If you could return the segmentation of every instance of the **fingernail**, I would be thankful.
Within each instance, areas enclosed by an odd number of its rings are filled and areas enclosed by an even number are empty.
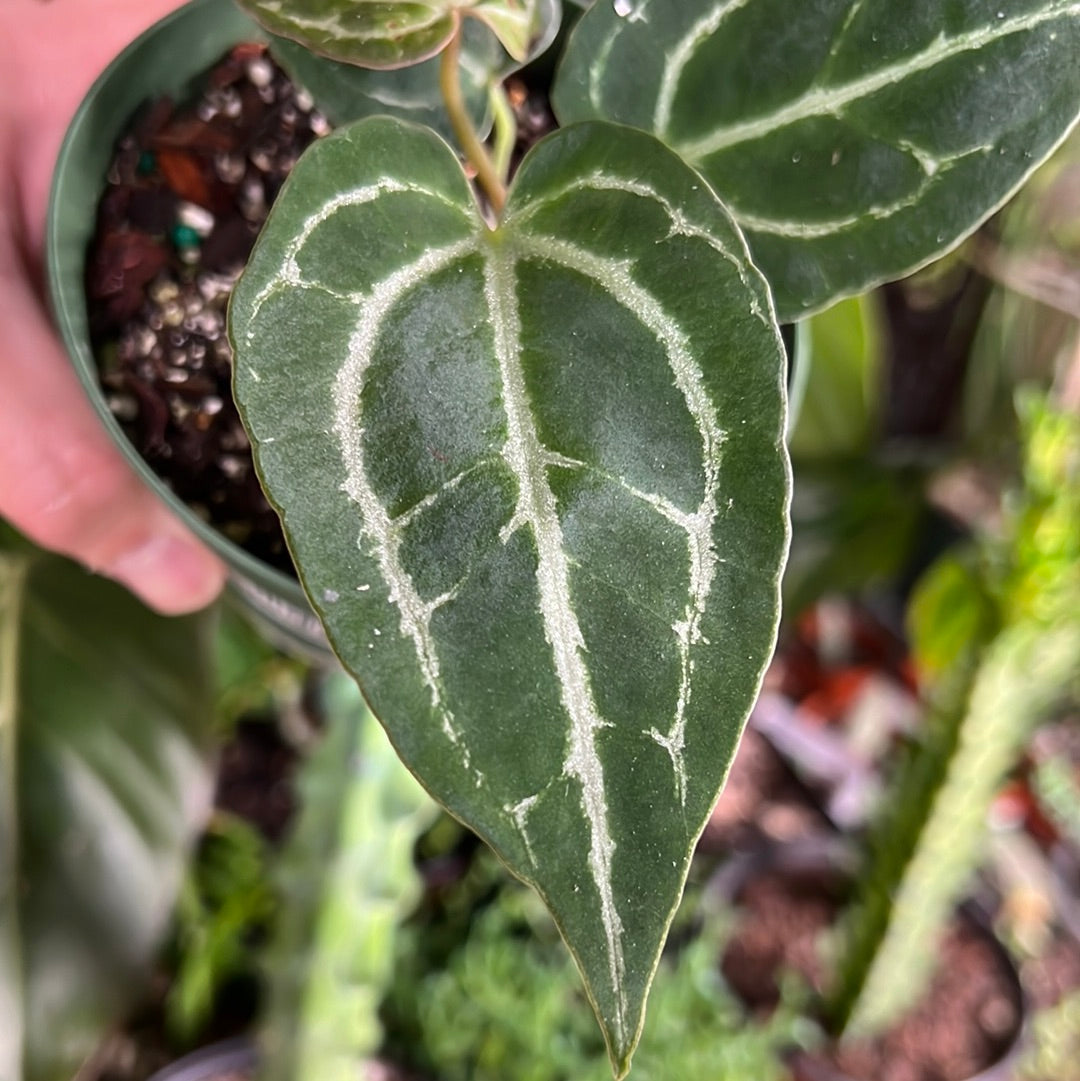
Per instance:
[[[204,548],[184,539],[168,535],[155,535],[144,543],[119,556],[104,572],[129,587],[153,608],[168,614],[193,611],[206,605],[216,596],[222,586],[223,574],[219,561]]]

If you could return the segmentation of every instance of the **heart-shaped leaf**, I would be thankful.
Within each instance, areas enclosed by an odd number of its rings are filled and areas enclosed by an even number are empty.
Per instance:
[[[521,165],[499,228],[486,228],[454,153],[431,132],[389,118],[373,118],[322,140],[299,162],[276,205],[231,303],[236,393],[253,441],[260,475],[282,518],[302,579],[339,655],[358,681],[405,762],[437,798],[490,842],[513,871],[542,893],[579,963],[619,1073],[625,1071],[642,1022],[644,1001],[697,838],[721,787],[775,639],[779,574],[787,544],[788,470],[784,445],[783,355],[765,284],[749,262],[742,238],[703,180],[651,135],[598,122],[566,129],[541,142]]]
[[[5,540],[0,522],[0,1078],[33,1081],[68,1081],[142,991],[179,887],[188,845],[208,806],[212,787],[204,753],[215,717],[208,616],[168,619],[151,613],[124,590],[65,561]]]
[[[596,117],[621,121],[656,133],[705,175],[743,228],[755,258],[772,285],[780,318],[787,321],[885,280],[895,279],[942,254],[1004,202],[1064,137],[1080,111],[1080,5],[1074,0],[967,0],[963,3],[827,0],[792,5],[788,0],[717,0],[704,4],[674,0],[624,0],[594,5],[581,20],[569,41],[552,99],[562,123]]]
[[[538,39],[551,40],[562,10],[553,0],[238,0],[270,33],[293,40],[332,60],[373,68],[394,68],[410,65],[439,54],[456,31],[463,13],[484,21],[512,57],[521,63],[529,56],[532,43]]]

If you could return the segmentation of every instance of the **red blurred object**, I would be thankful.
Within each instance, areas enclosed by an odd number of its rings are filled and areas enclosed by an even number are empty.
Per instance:
[[[865,666],[850,666],[838,670],[821,672],[819,686],[803,697],[799,703],[800,714],[833,723],[841,722],[876,669]]]
[[[808,610],[799,618],[794,636],[783,644],[776,661],[780,691],[799,705],[801,710],[830,722],[839,721],[857,698],[867,679],[875,675],[887,677],[914,694],[918,682],[905,643],[863,610],[847,602],[829,601]]]

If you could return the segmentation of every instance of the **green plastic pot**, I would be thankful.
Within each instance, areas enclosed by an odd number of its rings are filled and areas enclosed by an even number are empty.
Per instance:
[[[99,383],[98,370],[90,343],[84,281],[87,250],[95,228],[96,210],[116,143],[126,129],[133,113],[145,100],[166,95],[180,101],[192,95],[197,78],[235,44],[266,37],[234,4],[221,0],[195,0],[152,27],[122,52],[95,82],[72,121],[62,145],[53,180],[46,237],[47,280],[55,319],[73,365],[113,441],[145,482],[229,566],[231,592],[275,641],[289,649],[322,658],[330,656],[326,640],[297,580],[260,561],[218,532],[184,504],[142,458],[111,414]]]

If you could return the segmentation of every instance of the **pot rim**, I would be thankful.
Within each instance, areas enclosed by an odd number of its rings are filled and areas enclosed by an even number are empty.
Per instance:
[[[215,1076],[230,1073],[252,1073],[257,1063],[257,1051],[253,1041],[245,1037],[237,1037],[209,1045],[184,1056],[153,1074],[148,1081],[211,1081]]]

